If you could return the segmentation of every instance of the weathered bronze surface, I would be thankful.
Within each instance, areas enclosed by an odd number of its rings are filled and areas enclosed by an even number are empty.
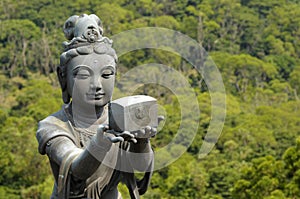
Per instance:
[[[111,118],[114,118],[114,124],[124,122],[123,128],[114,129],[115,125],[109,123],[109,106],[113,92],[116,72],[117,56],[112,46],[112,42],[109,38],[104,37],[100,19],[95,15],[88,15],[84,14],[79,16],[72,16],[64,23],[64,32],[68,41],[64,42],[64,51],[60,57],[60,64],[57,68],[57,74],[61,87],[63,100],[65,104],[62,109],[39,122],[36,136],[39,144],[39,152],[48,156],[51,168],[55,179],[53,191],[51,198],[55,199],[76,198],[107,198],[111,199],[122,198],[116,187],[121,180],[127,185],[131,198],[138,198],[145,193],[149,184],[153,169],[153,152],[149,141],[156,133],[157,121],[156,100],[146,96],[141,96],[125,105],[122,100],[116,101],[110,106]],[[134,176],[135,169],[145,173],[144,178],[138,182]],[[123,106],[127,111],[120,112],[115,108],[117,104]],[[121,120],[116,116],[121,115]],[[126,99],[134,99],[133,96]]]

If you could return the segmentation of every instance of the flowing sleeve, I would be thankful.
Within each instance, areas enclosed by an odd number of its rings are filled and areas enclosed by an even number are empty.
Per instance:
[[[127,187],[129,191],[131,198],[139,198],[139,196],[145,194],[150,184],[151,178],[153,174],[154,164],[154,152],[151,147],[149,142],[145,143],[137,143],[137,145],[141,144],[142,145],[147,144],[145,145],[149,145],[150,149],[145,151],[147,152],[145,153],[138,153],[139,150],[137,150],[134,152],[130,151],[130,146],[134,143],[130,143],[126,142],[122,144],[123,154],[121,152],[121,158],[120,156],[122,166],[120,166],[124,178],[123,180]],[[138,179],[135,177],[135,173],[134,171],[137,167],[139,171],[144,173],[143,179]],[[139,147],[141,146],[136,146],[137,149],[141,148]]]
[[[88,146],[85,148],[80,145],[80,138],[64,114],[64,112],[59,112],[48,117],[40,122],[38,128],[36,136],[39,144],[39,152],[42,154],[46,154],[49,158],[52,170],[55,180],[55,187],[52,194],[54,198],[65,199],[69,197],[79,197],[100,198],[102,189],[109,183],[116,163],[119,146],[118,144],[114,144],[109,148],[95,142],[95,136],[88,142]],[[89,197],[91,195],[94,197]]]
[[[71,189],[70,184],[73,180],[70,174],[70,170],[72,162],[83,150],[77,147],[80,145],[78,139],[76,139],[76,135],[73,134],[68,121],[62,110],[52,115],[39,122],[37,131],[36,136],[38,143],[38,150],[41,155],[47,154],[48,155],[55,180],[55,183],[52,195],[52,198],[60,199],[61,198],[68,198]],[[85,182],[81,181],[82,182],[76,182],[77,185],[84,186]]]
[[[37,131],[36,136],[38,143],[38,149],[39,153],[43,155],[46,154],[46,147],[49,141],[57,137],[62,136],[69,138],[74,144],[78,146],[79,144],[75,137],[70,131],[68,128],[68,121],[62,110],[50,116],[39,122]]]

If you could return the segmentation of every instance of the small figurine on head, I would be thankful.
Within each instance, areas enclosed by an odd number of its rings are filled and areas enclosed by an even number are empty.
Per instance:
[[[109,129],[108,120],[108,105],[112,98],[117,67],[117,56],[115,51],[112,47],[112,41],[103,35],[100,19],[95,15],[88,15],[84,14],[80,16],[72,16],[64,23],[64,33],[69,42],[64,42],[65,49],[60,58],[60,64],[56,70],[61,87],[63,100],[65,104],[62,109],[39,122],[36,136],[39,144],[39,152],[48,156],[55,180],[51,199],[82,198],[98,199],[103,198],[113,199],[122,198],[117,188],[119,182],[123,182],[127,185],[131,198],[137,198],[146,192],[152,174],[154,157],[150,142],[150,138],[156,134],[156,128],[148,126],[135,133],[129,132],[115,132],[114,129]],[[143,179],[137,180],[134,176],[135,169],[145,173]]]

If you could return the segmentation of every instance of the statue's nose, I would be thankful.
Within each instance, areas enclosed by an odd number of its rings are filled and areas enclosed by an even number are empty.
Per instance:
[[[97,90],[101,90],[102,88],[102,83],[100,78],[95,77],[95,79],[94,77],[91,81],[91,88]]]

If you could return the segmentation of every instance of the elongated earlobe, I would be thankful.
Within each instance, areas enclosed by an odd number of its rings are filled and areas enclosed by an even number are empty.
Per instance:
[[[64,103],[67,104],[71,101],[70,100],[71,96],[69,94],[67,90],[67,84],[66,75],[63,68],[60,66],[58,66],[57,69],[57,74],[59,82],[61,87],[62,93],[62,98]]]
[[[67,89],[64,91],[62,91],[62,98],[64,103],[67,104],[70,102],[70,96],[68,92],[67,93]]]

